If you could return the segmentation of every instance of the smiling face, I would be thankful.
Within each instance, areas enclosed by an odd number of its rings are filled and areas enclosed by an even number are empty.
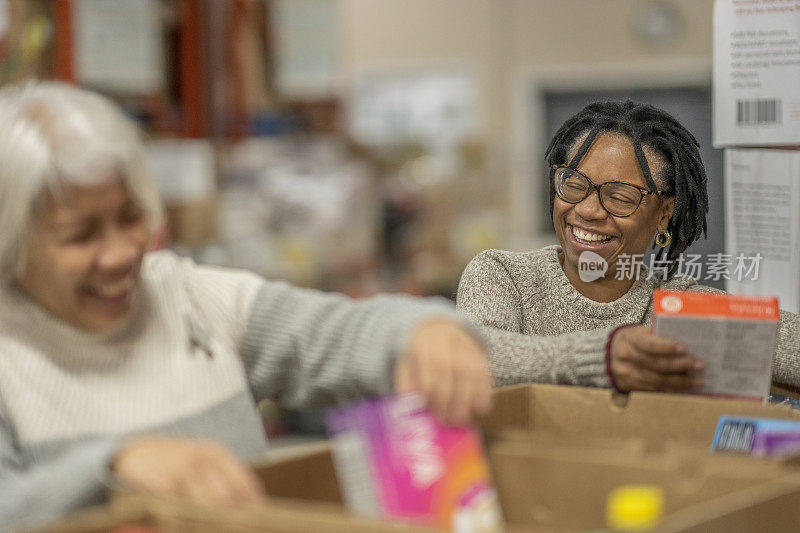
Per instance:
[[[67,186],[58,199],[48,198],[39,215],[35,216],[28,241],[24,268],[18,279],[19,284],[32,299],[56,317],[80,329],[97,332],[123,325],[131,315],[133,295],[138,283],[142,260],[150,242],[151,230],[143,210],[133,202],[123,184],[117,180],[99,186],[81,187]]]
[[[582,202],[571,204],[563,201],[558,196],[554,199],[553,222],[563,253],[563,266],[570,280],[575,283],[578,278],[578,261],[582,252],[591,251],[601,256],[608,262],[609,268],[604,279],[614,278],[617,260],[621,254],[643,254],[654,237],[655,233],[666,229],[674,208],[674,197],[645,196],[636,212],[627,217],[616,217],[609,214],[600,204],[597,192],[593,191]],[[636,158],[632,142],[622,134],[602,133],[596,139],[577,168],[597,185],[610,181],[622,181],[647,188],[646,181]],[[658,175],[652,153],[645,149],[645,153],[656,180]]]

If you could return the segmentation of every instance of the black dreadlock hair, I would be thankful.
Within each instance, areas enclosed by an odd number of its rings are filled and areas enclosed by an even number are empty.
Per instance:
[[[657,253],[656,259],[663,259],[665,254],[670,266],[667,276],[672,277],[678,265],[675,260],[694,241],[707,234],[706,214],[708,210],[707,180],[705,170],[698,150],[699,144],[693,135],[668,113],[653,106],[637,104],[629,100],[624,102],[596,102],[588,105],[565,122],[556,133],[545,152],[545,161],[549,167],[568,164],[572,169],[577,167],[600,132],[606,132],[623,134],[631,139],[637,159],[645,178],[648,188],[652,191],[658,190],[643,150],[643,146],[661,155],[664,164],[659,177],[667,194],[675,196],[675,209],[666,229],[672,234],[671,244]],[[551,176],[549,187],[551,219],[554,207],[555,187]],[[580,138],[585,135],[584,140],[571,160],[567,162],[568,155]]]

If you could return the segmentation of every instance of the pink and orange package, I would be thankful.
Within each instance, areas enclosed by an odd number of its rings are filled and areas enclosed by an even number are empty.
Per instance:
[[[459,533],[491,533],[504,531],[497,494],[493,487],[480,438],[476,431],[470,428],[444,426],[427,410],[420,396],[405,394],[366,401],[328,413],[326,422],[333,441],[333,454],[340,485],[348,507],[356,513],[446,528]]]

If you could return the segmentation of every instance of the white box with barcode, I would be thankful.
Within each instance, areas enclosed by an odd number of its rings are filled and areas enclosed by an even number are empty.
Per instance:
[[[800,0],[716,0],[714,7],[714,116],[713,141],[715,147],[742,145],[800,145]]]

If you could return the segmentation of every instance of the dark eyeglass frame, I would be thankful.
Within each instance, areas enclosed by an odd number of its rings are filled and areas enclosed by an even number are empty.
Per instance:
[[[620,218],[628,217],[634,214],[639,208],[644,197],[648,195],[653,194],[660,197],[666,194],[665,191],[659,190],[654,191],[628,182],[620,181],[610,181],[597,185],[586,175],[566,165],[553,165],[551,169],[551,182],[553,182],[554,188],[557,195],[564,202],[574,205],[579,203],[586,199],[592,192],[596,190],[600,204],[610,215]],[[620,184],[629,186],[637,189],[640,193],[639,201],[631,213],[624,215],[617,215],[608,210],[603,203],[601,191],[602,187],[612,184]],[[570,201],[564,198],[560,191],[560,187],[554,182],[555,174],[558,169],[565,169],[578,175],[585,179],[589,185],[583,198],[577,201]]]

